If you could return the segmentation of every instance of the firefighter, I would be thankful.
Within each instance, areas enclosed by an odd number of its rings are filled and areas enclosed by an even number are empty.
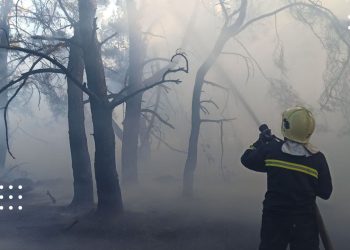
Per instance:
[[[261,230],[260,235],[261,239],[260,243],[259,250],[286,250],[289,244],[291,250],[319,250],[319,232],[316,217],[316,196],[326,200],[329,199],[332,192],[332,183],[329,169],[325,156],[308,142],[315,128],[315,121],[311,112],[307,109],[301,106],[297,106],[286,110],[282,115],[282,121],[281,130],[285,140],[282,140],[272,135],[267,126],[261,126],[261,132],[258,140],[248,149],[244,153],[241,158],[242,164],[250,170],[267,173],[267,190],[263,204],[263,210]]]

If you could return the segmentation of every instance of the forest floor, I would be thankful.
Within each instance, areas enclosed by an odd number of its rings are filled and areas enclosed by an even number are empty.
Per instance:
[[[225,249],[244,250],[256,249],[259,228],[249,229],[246,223],[229,216],[211,215],[204,211],[196,201],[189,201],[181,209],[166,209],[160,205],[158,210],[155,203],[153,207],[149,207],[140,212],[127,208],[123,215],[113,220],[104,220],[91,215],[79,216],[67,212],[62,205],[53,204],[42,188],[40,192],[28,194],[26,199],[22,200],[23,211],[16,211],[18,200],[13,211],[8,210],[9,204],[3,203],[5,209],[0,212],[0,250],[7,250],[117,250],[146,250],[171,249],[194,250],[199,249],[204,250],[208,249],[215,250]],[[259,221],[257,227],[261,226]]]
[[[26,209],[21,215],[13,216],[2,216],[0,232],[1,250],[36,250],[40,249],[51,250],[103,249],[108,250],[120,249],[124,250],[139,249],[214,249],[256,249],[256,242],[251,241],[251,232],[246,228],[232,221],[212,220],[198,216],[187,218],[178,214],[159,214],[155,212],[150,214],[144,214],[127,212],[112,223],[91,218],[74,218],[70,216],[64,215],[57,210],[47,206],[34,206]]]
[[[221,187],[210,184],[198,188],[195,199],[187,200],[181,197],[178,182],[157,183],[153,185],[141,186],[133,190],[129,188],[123,193],[125,210],[123,215],[113,219],[101,219],[90,213],[83,215],[72,214],[65,209],[71,198],[71,181],[51,180],[44,182],[40,182],[34,190],[23,194],[23,200],[14,199],[10,200],[5,197],[0,202],[0,206],[4,206],[4,210],[0,210],[0,250],[254,250],[258,247],[262,202],[264,191],[258,192],[254,189],[250,190],[249,185],[245,186],[242,193],[242,188],[236,187],[231,183]],[[347,204],[342,204],[342,209],[334,210],[328,202],[320,203],[332,239],[337,250],[348,250],[349,214]],[[48,189],[55,199],[56,203],[47,194]],[[8,208],[11,204],[15,207],[11,212]],[[23,206],[23,210],[18,211],[18,205]]]

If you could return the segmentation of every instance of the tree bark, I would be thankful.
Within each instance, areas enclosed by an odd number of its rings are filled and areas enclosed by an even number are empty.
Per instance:
[[[126,102],[125,118],[123,124],[122,156],[122,182],[127,185],[131,184],[132,185],[138,183],[138,152],[140,121],[142,98],[142,94],[138,94]],[[138,89],[142,82],[142,78],[144,55],[144,45],[142,40],[140,28],[138,22],[138,13],[136,9],[136,5],[134,0],[127,0],[127,6],[129,29],[129,72],[128,85],[130,93],[131,93]]]
[[[2,1],[0,23],[0,46],[9,46],[8,42],[9,28],[8,18],[12,4],[12,0],[5,0],[7,1]],[[5,119],[0,119],[0,169],[5,168],[6,159],[7,151],[6,138],[5,123]],[[7,82],[8,76],[8,50],[4,49],[0,49],[0,88],[4,86],[9,82]],[[6,90],[0,94],[0,106],[1,108],[5,106],[8,100],[7,90]],[[0,109],[0,116],[3,117],[4,115],[4,109]]]
[[[84,115],[83,92],[77,86],[73,84],[69,77],[67,78],[68,110],[69,142],[71,155],[74,184],[74,195],[70,207],[75,208],[91,208],[93,205],[93,185],[91,169],[91,163],[88,150],[86,134],[84,122]],[[79,32],[77,27],[74,27],[74,33],[73,42],[70,43],[68,70],[75,79],[82,83],[83,83],[84,68],[83,53],[81,49],[75,44],[80,44],[81,41]]]
[[[94,166],[98,200],[97,212],[101,214],[118,214],[123,211],[123,207],[121,193],[116,169],[115,150],[115,138],[112,125],[112,109],[108,108],[107,89],[103,64],[101,54],[100,45],[97,39],[95,18],[96,8],[96,0],[79,0],[79,14],[80,18],[79,23],[87,78],[88,88],[96,94],[102,101],[90,99],[95,145],[95,161]]]

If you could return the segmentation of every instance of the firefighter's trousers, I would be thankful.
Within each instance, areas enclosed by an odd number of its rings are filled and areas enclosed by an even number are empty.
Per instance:
[[[316,219],[316,215],[311,214],[305,215],[275,215],[272,213],[263,213],[262,219],[261,234],[260,233],[261,239],[259,250],[286,250],[288,245],[290,245],[290,250],[319,250],[319,233]]]

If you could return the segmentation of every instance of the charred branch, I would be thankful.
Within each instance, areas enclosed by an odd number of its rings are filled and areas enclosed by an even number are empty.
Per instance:
[[[104,40],[100,42],[100,46],[104,46],[102,45],[104,44],[119,34],[119,32],[116,32],[106,38]]]
[[[202,105],[200,105],[200,109],[201,109],[203,113],[208,114],[210,114],[209,110],[205,107]]]
[[[225,19],[225,23],[227,23],[229,21],[229,17],[228,12],[226,7],[225,2],[224,0],[220,0],[219,3],[223,13]]]
[[[229,89],[225,87],[221,86],[221,85],[211,81],[206,80],[202,81],[207,84],[221,89],[225,91],[228,91]]]
[[[66,43],[71,42],[71,39],[67,38],[57,37],[49,37],[38,35],[34,35],[30,37],[35,40],[51,41],[61,41]]]
[[[152,136],[153,136],[157,139],[168,148],[173,151],[180,153],[187,154],[187,152],[183,150],[178,149],[171,145],[162,138],[152,131],[150,132]]]
[[[44,58],[45,59],[53,64],[63,71],[66,76],[71,79],[74,84],[78,87],[91,98],[95,98],[94,99],[99,102],[102,102],[95,93],[88,89],[84,84],[82,85],[74,78],[64,65],[63,65],[55,59],[41,52],[25,48],[14,46],[0,46],[0,48],[10,50],[18,51],[26,53],[32,55]]]
[[[201,123],[217,123],[219,124],[223,122],[227,122],[232,121],[237,119],[235,118],[225,118],[221,119],[201,119]]]
[[[71,24],[73,26],[75,26],[77,23],[69,14],[64,5],[62,2],[62,0],[58,0],[59,5],[62,10],[64,13],[67,19]]]
[[[211,104],[215,106],[217,110],[218,108],[219,110],[219,106],[212,100],[203,100],[200,102],[201,104],[206,103]]]
[[[160,116],[156,111],[149,109],[141,109],[141,112],[144,113],[150,113],[156,117],[157,117],[157,119],[167,126],[173,129],[175,129],[175,127],[167,121]]]
[[[175,69],[167,69],[163,75],[161,80],[157,82],[147,85],[146,85],[135,91],[131,93],[129,93],[125,96],[120,95],[112,100],[109,105],[110,108],[113,109],[117,106],[131,98],[152,88],[158,85],[165,83],[174,83],[178,84],[182,82],[181,81],[180,79],[167,80],[166,78],[169,74],[179,72],[183,72],[188,73],[189,71],[189,66],[187,57],[182,53],[177,53],[169,60],[173,63],[175,58],[179,56],[183,58],[185,62],[185,67],[179,67]]]

